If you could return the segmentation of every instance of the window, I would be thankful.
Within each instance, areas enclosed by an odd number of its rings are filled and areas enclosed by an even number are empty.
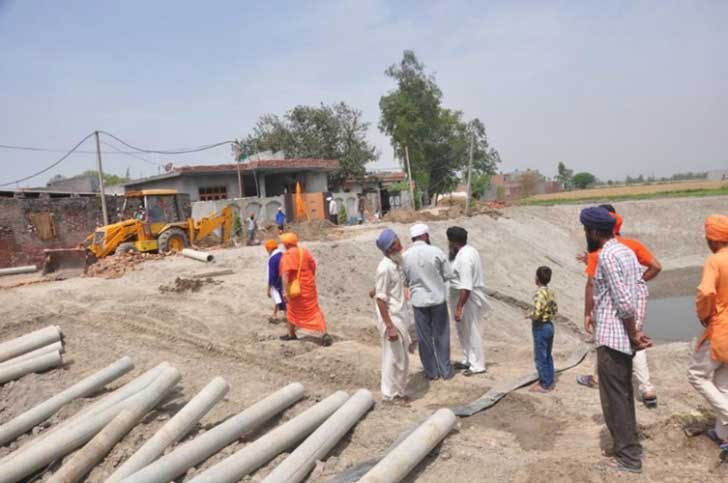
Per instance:
[[[208,201],[226,199],[227,197],[227,186],[219,186],[217,187],[211,187],[199,188],[199,201]]]

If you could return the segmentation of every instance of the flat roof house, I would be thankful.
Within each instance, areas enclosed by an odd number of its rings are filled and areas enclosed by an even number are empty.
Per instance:
[[[304,193],[328,192],[328,174],[339,169],[339,161],[322,159],[280,159],[276,160],[258,160],[240,163],[239,167],[243,182],[243,194],[239,193],[238,176],[238,164],[184,166],[171,168],[167,173],[129,182],[124,185],[127,191],[156,188],[175,189],[180,193],[187,193],[192,201],[207,201],[245,197],[273,197],[295,192],[296,182],[300,182]]]

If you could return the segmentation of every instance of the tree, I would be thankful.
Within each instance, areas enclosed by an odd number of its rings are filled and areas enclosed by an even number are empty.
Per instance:
[[[105,186],[111,186],[123,184],[131,180],[127,177],[115,175],[114,174],[104,173],[103,177]],[[94,170],[87,170],[82,173],[82,176],[90,176],[98,178],[98,171]]]
[[[297,106],[281,117],[269,113],[261,117],[249,135],[236,143],[235,147],[243,158],[260,151],[283,151],[288,158],[314,158],[335,159],[340,162],[340,169],[329,177],[334,188],[339,188],[348,177],[359,177],[365,175],[365,165],[379,157],[375,147],[367,142],[366,135],[370,123],[362,121],[362,112],[341,102],[330,106],[322,104],[318,106]]]
[[[536,193],[536,189],[539,179],[537,173],[534,171],[529,170],[519,175],[519,183],[523,196],[528,196],[532,195]]]
[[[490,186],[491,174],[479,174],[477,175],[473,174],[471,185],[471,194],[474,199],[479,199],[483,197]]]
[[[379,125],[380,130],[389,136],[397,159],[405,159],[405,147],[409,153],[412,175],[420,191],[427,195],[432,194],[436,200],[437,194],[451,191],[457,184],[466,166],[471,132],[476,134],[473,165],[475,173],[493,173],[499,158],[497,151],[489,148],[483,124],[477,119],[465,124],[462,112],[441,107],[442,93],[432,76],[428,75],[413,51],[405,50],[401,62],[386,69],[385,74],[396,82],[397,88],[380,98],[381,119]]]
[[[559,162],[557,167],[558,173],[556,179],[562,186],[563,190],[570,190],[572,186],[571,182],[573,175],[573,170],[567,168],[563,162]]]
[[[573,185],[580,189],[584,189],[595,183],[597,181],[596,177],[592,174],[587,172],[581,172],[576,174],[572,177],[571,181]]]

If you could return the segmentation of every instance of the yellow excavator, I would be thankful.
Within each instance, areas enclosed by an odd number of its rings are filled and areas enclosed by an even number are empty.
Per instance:
[[[205,238],[218,228],[222,227],[222,242],[225,247],[229,243],[233,222],[233,207],[227,206],[219,213],[214,213],[196,221],[183,215],[183,200],[176,190],[158,189],[127,192],[122,210],[119,215],[123,221],[100,227],[88,236],[83,244],[74,249],[49,249],[44,251],[45,257],[43,272],[48,273],[67,268],[85,268],[99,259],[110,255],[134,252],[176,252],[188,247]]]

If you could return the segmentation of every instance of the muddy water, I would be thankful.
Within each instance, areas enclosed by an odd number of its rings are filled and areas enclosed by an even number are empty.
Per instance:
[[[694,296],[681,296],[648,300],[645,328],[646,332],[656,342],[690,341],[701,333],[703,329],[696,317]]]

